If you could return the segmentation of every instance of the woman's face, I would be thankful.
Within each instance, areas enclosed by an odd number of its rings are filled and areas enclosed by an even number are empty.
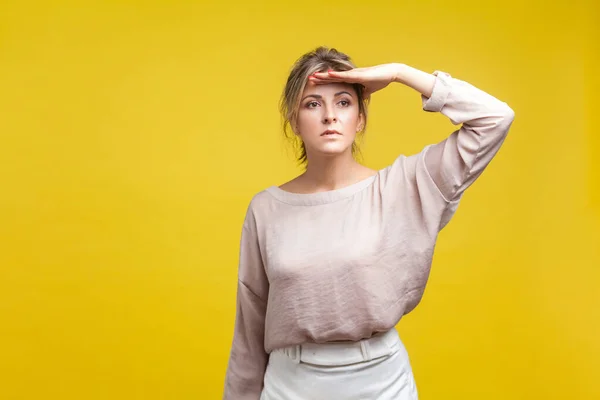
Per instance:
[[[302,94],[298,116],[296,131],[303,141],[308,155],[335,155],[350,151],[357,133],[361,129],[362,119],[359,110],[358,98],[352,85],[346,83],[316,84],[308,82]]]

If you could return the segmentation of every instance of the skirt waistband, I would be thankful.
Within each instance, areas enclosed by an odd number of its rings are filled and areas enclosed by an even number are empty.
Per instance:
[[[393,328],[386,332],[379,333],[369,338],[353,342],[306,343],[298,345],[290,346],[280,349],[285,354],[294,361],[298,363],[301,362],[325,366],[334,366],[345,365],[372,360],[392,354],[403,346],[396,328]]]

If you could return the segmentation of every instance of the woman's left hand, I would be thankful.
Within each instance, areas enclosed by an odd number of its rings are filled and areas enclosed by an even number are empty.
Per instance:
[[[309,77],[310,81],[316,84],[325,84],[337,82],[342,82],[354,84],[361,84],[364,88],[363,97],[367,100],[373,93],[386,87],[397,79],[401,64],[395,63],[389,63],[370,67],[356,68],[346,71],[332,71],[315,73]]]

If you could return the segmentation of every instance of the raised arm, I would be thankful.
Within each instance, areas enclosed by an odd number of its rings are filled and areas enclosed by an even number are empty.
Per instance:
[[[448,74],[440,71],[430,74],[405,65],[399,64],[394,80],[411,87],[421,93],[424,111],[441,112],[455,125],[463,125],[442,141],[430,147],[425,154],[425,164],[429,173],[444,197],[449,202],[459,198],[462,194],[481,174],[500,148],[514,119],[514,111],[505,103],[487,93],[464,81],[453,78]]]
[[[400,155],[389,169],[386,180],[388,189],[392,192],[406,184],[410,185],[418,192],[421,199],[419,203],[433,230],[441,229],[446,224],[453,213],[462,194],[480,175],[498,151],[503,142],[514,119],[514,112],[508,105],[487,93],[464,81],[453,78],[447,73],[435,71],[432,75],[401,63],[391,63],[343,71],[331,71],[313,74],[309,79],[316,84],[326,84],[332,82],[358,83],[363,85],[365,98],[393,83],[401,83],[418,91],[421,95],[423,110],[431,112],[439,112],[448,117],[453,124],[462,126],[438,143],[426,146],[422,152],[409,158]]]

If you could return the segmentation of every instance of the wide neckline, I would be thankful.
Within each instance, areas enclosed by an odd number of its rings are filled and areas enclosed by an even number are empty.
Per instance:
[[[383,170],[384,169],[377,171],[377,173],[357,182],[341,188],[327,191],[311,193],[297,193],[286,191],[275,185],[267,188],[266,191],[280,201],[293,205],[304,205],[304,206],[325,204],[334,202],[351,196],[368,187],[373,183]]]

